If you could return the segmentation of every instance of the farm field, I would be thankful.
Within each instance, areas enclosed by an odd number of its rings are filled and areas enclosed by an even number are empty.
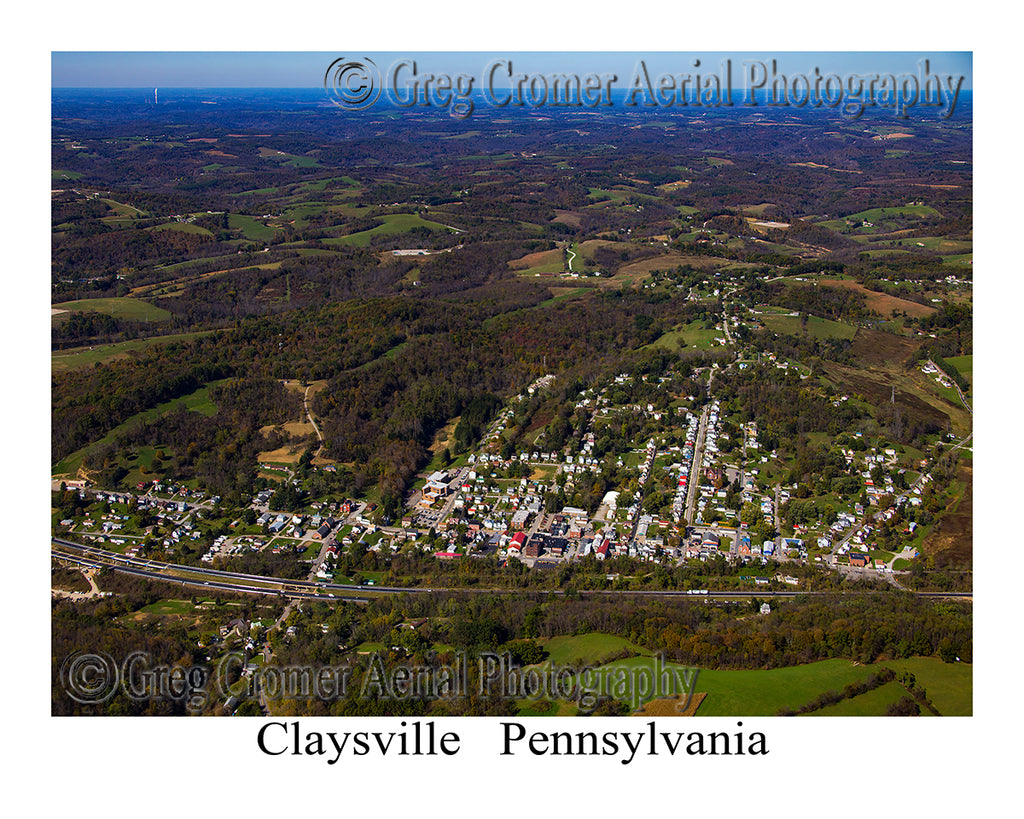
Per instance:
[[[650,652],[637,646],[624,638],[614,635],[597,632],[587,634],[552,638],[543,642],[542,646],[549,652],[549,657],[544,661],[557,665],[573,664],[579,661],[586,665],[596,666],[605,662],[612,656],[623,651],[631,651],[649,656]]]
[[[552,297],[538,304],[537,307],[546,307],[560,302],[569,300],[592,294],[596,291],[591,287],[551,287],[550,290]]]
[[[613,280],[625,287],[636,287],[653,271],[670,271],[681,265],[690,265],[699,269],[706,270],[728,266],[732,269],[742,269],[747,266],[742,263],[732,264],[720,259],[696,256],[689,256],[674,252],[669,252],[661,255],[644,259],[624,265],[617,270]],[[585,253],[587,242],[582,245]]]
[[[867,244],[872,248],[884,248],[890,250],[913,248],[927,250],[941,254],[962,255],[972,253],[973,245],[972,241],[944,239],[939,237],[907,237],[903,234],[898,233],[876,238],[868,234],[851,236],[854,240]]]
[[[834,338],[853,339],[858,329],[851,325],[814,316],[809,316],[805,326],[798,315],[785,315],[772,313],[763,315],[762,320],[767,327],[774,332],[786,335],[801,335],[806,334],[817,339]]]
[[[685,325],[681,325],[671,331],[664,334],[647,347],[654,349],[666,349],[670,350],[682,348],[709,349],[714,345],[714,339],[723,335],[721,331],[714,329],[705,329],[703,322],[696,321]]]
[[[894,228],[904,221],[942,215],[937,210],[929,206],[913,205],[907,205],[900,207],[893,207],[873,208],[858,212],[841,218],[820,222],[820,226],[846,233],[850,228],[850,223],[854,223],[854,229],[860,228],[859,223],[870,222],[879,233]]]
[[[210,237],[213,235],[209,230],[201,226],[186,222],[179,222],[178,221],[165,223],[148,229],[153,231],[174,230],[181,232],[188,233]]]
[[[277,230],[250,216],[232,213],[228,215],[228,226],[232,229],[240,229],[245,237],[254,241],[267,241],[273,238],[277,234]]]
[[[539,251],[509,262],[509,267],[523,275],[548,274],[562,273],[566,268],[563,259],[563,253],[559,248],[545,251]]]
[[[828,690],[841,691],[844,685],[863,680],[885,667],[898,671],[911,671],[943,716],[969,716],[972,712],[972,665],[963,663],[947,664],[936,658],[912,658],[869,665],[858,664],[842,659],[831,659],[805,665],[767,670],[699,670],[694,691],[707,694],[696,716],[773,716],[783,709],[796,709]],[[850,715],[882,715],[887,704],[885,696],[858,703],[859,698],[849,701]],[[601,668],[653,666],[653,658],[638,657],[611,663]]]
[[[387,216],[379,217],[382,223],[373,228],[344,236],[322,240],[327,245],[350,245],[362,247],[368,246],[374,237],[403,234],[416,227],[424,227],[432,232],[448,230],[444,226],[438,223],[425,220],[416,214],[396,214]]]
[[[312,157],[292,155],[279,150],[272,149],[263,147],[259,149],[259,155],[264,158],[278,160],[293,167],[302,168],[311,168],[320,167],[319,163]]]
[[[134,351],[141,351],[152,346],[187,340],[214,333],[219,331],[199,331],[201,332],[169,335],[94,346],[73,348],[51,352],[51,368],[54,372],[72,370],[120,358],[126,358]]]
[[[963,356],[958,356],[944,359],[946,362],[957,369],[967,382],[973,385],[973,355],[967,355]]]
[[[847,699],[813,712],[812,716],[876,716],[884,713],[889,706],[897,702],[907,695],[906,690],[896,682],[891,682],[853,698]]]
[[[140,299],[120,297],[107,298],[85,299],[53,304],[51,309],[61,311],[96,312],[119,318],[142,321],[165,321],[171,318],[171,313]]]
[[[885,317],[890,316],[893,311],[904,312],[911,317],[921,317],[929,315],[935,312],[935,308],[905,299],[870,290],[857,282],[844,279],[827,278],[819,280],[820,285],[834,287],[843,287],[861,293],[865,296],[867,307]]]

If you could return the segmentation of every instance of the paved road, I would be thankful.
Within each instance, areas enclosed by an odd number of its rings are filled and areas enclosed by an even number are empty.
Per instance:
[[[685,524],[694,524],[694,509],[699,492],[699,486],[703,469],[702,464],[703,449],[710,406],[706,404],[701,415],[694,447],[694,455],[688,477],[688,493],[684,516]]]
[[[512,588],[446,587],[423,588],[419,587],[391,587],[377,586],[370,588],[341,584],[317,584],[306,581],[287,580],[191,567],[177,567],[190,573],[220,579],[202,580],[178,577],[166,571],[174,565],[126,558],[122,555],[53,538],[52,556],[61,561],[81,566],[102,567],[151,579],[208,589],[218,589],[241,593],[327,601],[344,599],[348,602],[369,602],[367,595],[457,593],[482,594],[521,594],[523,590]],[[708,596],[713,598],[786,597],[802,595],[828,595],[838,593],[834,591],[785,591],[758,590],[754,591],[709,591]],[[687,590],[586,590],[587,594],[646,597],[674,597],[687,595]],[[918,596],[934,598],[973,598],[972,592],[918,592]],[[837,592],[844,595],[871,594],[874,590]],[[562,595],[564,589],[537,590],[547,594]],[[342,596],[341,592],[351,593],[357,590],[363,597]],[[252,581],[260,581],[268,586],[255,586]]]

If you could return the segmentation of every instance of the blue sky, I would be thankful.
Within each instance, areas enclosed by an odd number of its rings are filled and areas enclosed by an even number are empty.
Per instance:
[[[328,65],[338,57],[371,58],[382,72],[400,58],[416,59],[419,73],[467,74],[479,78],[494,60],[511,60],[515,72],[530,74],[558,71],[578,73],[615,73],[621,78],[629,78],[641,59],[651,73],[693,73],[718,70],[723,60],[731,59],[735,84],[745,82],[745,60],[769,64],[775,58],[779,72],[811,75],[816,67],[823,74],[918,73],[920,60],[929,59],[932,73],[965,77],[963,89],[973,88],[971,52],[838,52],[665,51],[573,52],[391,52],[350,50],[346,52],[63,52],[51,52],[51,87],[209,87],[320,87]],[[699,68],[693,67],[696,59],[702,60]]]

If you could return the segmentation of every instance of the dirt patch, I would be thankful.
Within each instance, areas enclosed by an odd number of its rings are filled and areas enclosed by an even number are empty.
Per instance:
[[[581,227],[580,215],[576,212],[563,210],[555,210],[556,216],[552,221],[557,223],[561,223],[571,227],[577,228]]]
[[[973,468],[962,463],[958,469],[957,479],[967,484],[963,494],[952,510],[941,516],[933,530],[922,544],[923,553],[932,559],[936,567],[943,568],[971,563],[973,556]]]
[[[274,450],[259,453],[257,457],[258,462],[263,463],[272,463],[296,465],[299,461],[306,448],[306,442],[302,441],[295,441],[287,444]]]
[[[524,432],[524,436],[530,436],[531,433],[538,433],[550,423],[555,418],[554,410],[549,408],[545,407],[535,413],[528,427]],[[531,440],[535,440],[537,436],[534,434]]]
[[[460,414],[447,423],[443,429],[439,430],[435,436],[434,440],[428,449],[432,454],[436,454],[451,444],[453,433],[461,418]]]
[[[862,328],[858,328],[850,352],[859,360],[868,365],[902,365],[909,361],[917,351],[920,346],[920,342],[905,338],[881,331]]]
[[[914,134],[902,132],[892,133],[893,134],[878,135],[872,138],[875,140],[888,140],[908,138],[912,138]]]
[[[893,400],[905,418],[914,418],[932,423],[941,429],[948,429],[952,426],[949,414],[924,401],[916,395],[894,385],[891,377],[884,373],[869,375],[863,371],[850,369],[830,362],[826,366],[827,377],[836,383],[838,389],[852,395],[862,397],[864,401],[874,407],[885,407]]]
[[[70,569],[63,566],[58,566],[51,571],[51,587],[55,590],[71,593],[85,594],[91,591],[91,585],[82,572],[76,569]]]
[[[864,294],[868,308],[887,318],[891,315],[892,311],[905,312],[908,316],[919,317],[930,315],[935,312],[935,308],[915,302],[866,289],[860,283],[848,280],[826,279],[820,279],[819,285],[849,289]]]

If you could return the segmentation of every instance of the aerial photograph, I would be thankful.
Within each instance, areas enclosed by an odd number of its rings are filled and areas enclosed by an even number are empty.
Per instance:
[[[50,96],[50,715],[254,717],[264,755],[299,745],[297,717],[401,717],[401,746],[446,748],[432,721],[465,716],[500,718],[506,754],[607,755],[632,762],[632,733],[531,735],[546,717],[640,716],[611,724],[678,732],[687,754],[763,754],[766,737],[742,726],[744,717],[973,716],[973,81],[971,52],[91,52],[53,51]]]

